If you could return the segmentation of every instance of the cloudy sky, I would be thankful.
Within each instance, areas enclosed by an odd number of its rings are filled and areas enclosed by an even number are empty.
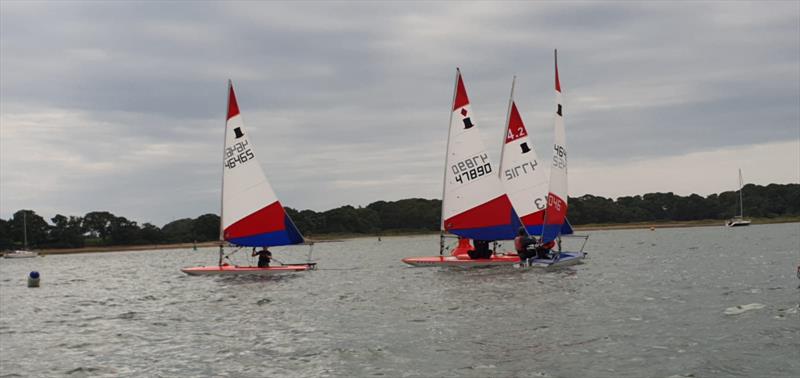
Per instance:
[[[439,198],[455,67],[462,68],[476,123],[497,162],[512,75],[517,75],[516,101],[541,157],[548,159],[552,139],[553,49],[558,47],[570,162],[570,195],[592,194],[614,197],[659,191],[703,195],[737,188],[737,168],[741,167],[746,181],[759,184],[800,182],[800,3],[796,1],[762,2],[511,2],[507,3],[273,2],[0,2],[0,218],[26,207],[48,218],[58,213],[76,216],[97,209],[160,226],[172,220],[218,211],[227,78],[234,80],[244,120],[268,177],[285,206],[317,210],[413,197]]]

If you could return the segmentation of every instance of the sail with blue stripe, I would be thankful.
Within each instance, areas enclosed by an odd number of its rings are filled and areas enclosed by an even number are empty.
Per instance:
[[[479,133],[460,70],[457,69],[456,81],[452,106],[444,173],[441,230],[463,237],[479,240],[504,240],[513,239],[520,224],[519,219],[496,173],[498,168],[491,159]]]
[[[554,52],[555,64],[555,89],[556,99],[554,121],[554,139],[552,152],[553,156],[550,171],[549,191],[547,197],[547,207],[545,211],[542,239],[544,243],[550,242],[562,235],[562,228],[566,221],[568,193],[567,179],[568,167],[568,158],[563,115],[564,109],[562,92],[557,63],[557,52]]]
[[[305,240],[278,199],[259,164],[255,150],[243,123],[232,84],[229,80],[228,103],[223,160],[222,208],[221,225],[221,240],[241,246],[263,247],[300,244]]]

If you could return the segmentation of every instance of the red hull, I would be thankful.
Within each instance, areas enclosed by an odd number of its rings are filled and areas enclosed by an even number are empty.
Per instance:
[[[508,265],[518,264],[520,260],[518,256],[509,254],[510,255],[496,255],[489,259],[470,259],[469,257],[453,256],[437,256],[415,257],[409,257],[401,260],[405,263],[417,267],[435,267],[439,266],[468,268],[475,267],[482,267]]]
[[[309,264],[304,265],[286,265],[262,268],[250,266],[235,266],[231,265],[215,266],[206,266],[186,268],[180,270],[189,275],[266,275],[283,274],[309,270],[313,269],[315,265]]]

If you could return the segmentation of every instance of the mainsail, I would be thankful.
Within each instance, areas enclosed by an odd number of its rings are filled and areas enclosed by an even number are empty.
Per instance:
[[[560,234],[566,234],[561,229],[566,223],[566,216],[568,207],[567,202],[568,195],[567,184],[568,163],[563,112],[563,102],[557,64],[557,50],[554,54],[555,62],[555,74],[556,108],[554,120],[554,130],[553,157],[550,174],[549,192],[547,198],[547,204],[542,235],[543,242],[549,242],[556,239]]]
[[[456,82],[450,124],[444,175],[441,229],[456,235],[477,240],[502,240],[513,239],[520,224],[517,216],[496,174],[496,168],[492,163],[485,146],[474,123],[474,118],[460,71],[457,69]]]
[[[229,80],[229,93],[223,162],[222,206],[221,227],[221,239],[240,246],[277,246],[303,243],[304,239],[278,200],[256,157],[252,142],[248,138],[236,99],[232,83]]]
[[[548,186],[547,182],[548,178],[542,167],[534,146],[530,139],[515,102],[514,97],[515,77],[512,85],[502,151],[499,175],[508,196],[513,206],[530,235],[541,235],[547,201]]]

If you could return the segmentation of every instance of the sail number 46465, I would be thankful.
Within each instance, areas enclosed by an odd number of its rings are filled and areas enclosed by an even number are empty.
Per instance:
[[[478,178],[492,172],[492,168],[488,158],[488,154],[484,154],[476,155],[452,165],[451,166],[451,170],[455,176],[455,181],[462,184]]]
[[[225,166],[229,169],[235,168],[238,164],[242,164],[250,160],[256,158],[250,148],[246,147],[248,144],[248,140],[244,140],[225,149]]]

